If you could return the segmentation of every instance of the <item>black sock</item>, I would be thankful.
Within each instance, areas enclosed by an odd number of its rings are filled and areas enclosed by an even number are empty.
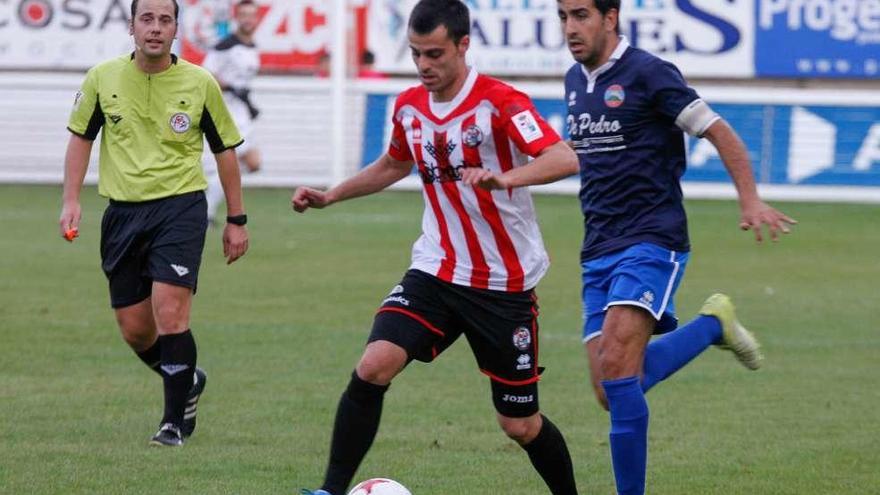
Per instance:
[[[382,386],[369,383],[360,379],[355,371],[346,390],[342,395],[338,406],[331,443],[329,463],[322,488],[334,495],[340,495],[345,493],[359,466],[373,442],[379,426],[384,395],[389,386]]]
[[[197,354],[195,341],[190,330],[177,334],[163,335],[159,337],[161,348],[161,362],[160,366],[163,378],[165,403],[165,409],[162,423],[172,423],[178,426],[182,426],[185,406],[188,393],[192,386]]]
[[[158,338],[152,346],[145,350],[138,352],[136,350],[136,355],[151,369],[162,376],[160,368],[161,360],[161,348],[160,341]]]
[[[528,444],[523,446],[535,468],[547,484],[553,495],[577,495],[577,490],[570,455],[564,438],[559,430],[549,419],[542,415],[543,425],[537,436]]]

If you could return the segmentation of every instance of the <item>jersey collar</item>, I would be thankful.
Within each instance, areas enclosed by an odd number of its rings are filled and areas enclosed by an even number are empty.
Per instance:
[[[231,36],[235,38],[239,44],[240,44],[249,48],[255,48],[256,46],[254,42],[253,41],[249,43],[245,42],[237,33],[233,33]]]
[[[469,73],[463,86],[453,99],[448,102],[434,102],[433,95],[429,94],[428,98],[430,110],[433,115],[442,120],[451,114],[469,95],[474,86],[478,76],[477,70],[469,66]]]
[[[178,56],[172,53],[169,55],[171,55],[172,65],[177,65],[178,61]],[[134,60],[135,58],[135,52],[133,51],[130,56],[130,60]]]
[[[619,38],[619,42],[616,48],[611,55],[606,63],[591,72],[581,63],[581,69],[588,82],[587,92],[591,94],[599,76],[610,70],[615,64],[624,54],[630,45],[627,38],[621,35]]]

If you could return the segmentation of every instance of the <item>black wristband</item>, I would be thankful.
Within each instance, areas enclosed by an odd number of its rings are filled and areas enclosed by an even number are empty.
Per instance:
[[[243,226],[247,224],[247,214],[241,214],[239,215],[231,216],[227,216],[227,223],[239,226]]]

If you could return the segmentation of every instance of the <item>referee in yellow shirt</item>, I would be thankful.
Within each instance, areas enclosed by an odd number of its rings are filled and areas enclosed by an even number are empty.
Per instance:
[[[171,47],[177,32],[179,8],[176,0],[132,0],[130,33],[135,41],[135,52],[92,67],[76,97],[68,128],[72,134],[67,148],[60,229],[63,237],[79,227],[81,212],[79,198],[93,143],[100,130],[99,193],[110,200],[102,221],[101,244],[102,267],[109,281],[110,297],[123,338],[146,364],[163,378],[165,407],[159,430],[150,440],[155,445],[180,446],[195,428],[196,404],[207,380],[203,370],[196,368],[196,346],[189,324],[192,297],[195,291],[207,225],[204,175],[200,164],[205,137],[214,153],[227,202],[227,222],[223,235],[223,250],[229,264],[244,255],[248,247],[247,219],[243,208],[239,169],[234,148],[243,143],[214,78],[208,72],[171,54]]]

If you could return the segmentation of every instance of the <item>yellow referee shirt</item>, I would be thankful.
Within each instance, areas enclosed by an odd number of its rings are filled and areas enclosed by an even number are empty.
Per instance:
[[[103,63],[90,69],[75,101],[68,128],[72,132],[93,142],[102,131],[99,162],[99,194],[114,200],[136,202],[162,198],[205,189],[207,185],[202,168],[203,135],[215,154],[240,145],[243,141],[223,101],[220,88],[212,75],[200,67],[172,56],[172,66],[159,74],[146,74],[137,67],[132,53]]]

